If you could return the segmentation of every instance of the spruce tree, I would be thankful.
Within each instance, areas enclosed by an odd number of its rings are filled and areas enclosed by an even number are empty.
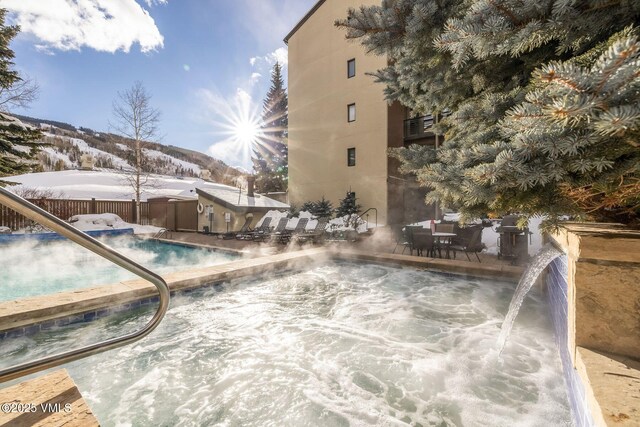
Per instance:
[[[35,165],[33,161],[42,145],[39,141],[42,136],[39,131],[25,125],[17,119],[5,113],[0,113],[0,178],[27,172]],[[10,42],[19,33],[19,26],[5,26],[6,9],[0,9],[0,90],[8,90],[21,81],[19,74],[13,67],[14,52],[9,47]],[[0,179],[0,185],[8,183]]]
[[[445,135],[445,143],[437,153],[432,147],[415,145],[392,150],[390,154],[402,161],[401,172],[415,175],[422,185],[430,189],[426,202],[439,201],[445,207],[459,210],[467,217],[488,213],[501,214],[517,211],[526,215],[546,214],[553,224],[563,214],[573,214],[598,220],[614,220],[634,224],[640,217],[640,152],[638,146],[640,127],[640,45],[636,28],[640,15],[640,2],[587,0],[583,2],[564,0],[472,0],[464,2],[449,2],[428,0],[384,0],[380,6],[368,6],[350,10],[348,18],[336,24],[347,29],[347,38],[360,40],[368,51],[388,57],[390,66],[373,74],[377,81],[384,84],[386,99],[399,102],[417,113],[438,113],[450,108],[454,114],[443,119],[436,131]]]
[[[321,199],[315,202],[314,210],[312,212],[314,216],[321,218],[331,218],[333,214],[334,209],[332,203],[323,196]]]
[[[271,77],[271,85],[263,104],[261,136],[253,149],[253,166],[256,177],[256,189],[260,192],[281,192],[287,190],[288,176],[288,148],[287,144],[288,132],[288,98],[284,84],[281,65],[277,62],[273,69]]]

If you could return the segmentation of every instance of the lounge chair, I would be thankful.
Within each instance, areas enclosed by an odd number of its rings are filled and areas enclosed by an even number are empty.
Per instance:
[[[254,218],[247,218],[241,228],[236,234],[235,232],[235,238],[239,240],[241,240],[248,239],[251,233],[253,233],[253,230],[251,230],[250,225],[253,219]]]
[[[314,243],[321,239],[324,236],[329,220],[328,218],[319,218],[315,228],[311,231],[298,234],[297,239],[299,241],[306,242],[304,241],[312,240]]]
[[[293,230],[284,230],[277,238],[278,243],[287,243],[291,241],[291,239],[294,235],[298,235],[304,232],[308,223],[309,219],[307,218],[300,218],[296,226]]]
[[[484,249],[484,245],[482,243],[482,233],[483,229],[479,227],[475,228],[471,237],[467,244],[459,245],[453,245],[449,248],[453,251],[454,259],[456,259],[456,255],[457,251],[464,252],[470,262],[469,253],[474,253],[481,264],[481,260],[479,257],[478,252],[480,252]]]
[[[264,242],[279,235],[285,231],[287,225],[289,220],[287,217],[282,217],[279,221],[275,229],[271,231],[256,235],[253,240],[263,241]]]
[[[246,233],[242,239],[245,240],[255,240],[257,235],[259,236],[269,232],[271,228],[270,228],[272,217],[268,217],[263,219],[262,224],[251,232]]]

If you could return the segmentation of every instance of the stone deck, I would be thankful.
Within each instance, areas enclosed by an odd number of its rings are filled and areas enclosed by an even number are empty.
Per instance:
[[[98,422],[80,393],[72,379],[68,375],[66,370],[62,369],[18,384],[4,389],[0,389],[0,426],[11,426],[20,427],[24,426],[71,427],[86,427],[99,426]]]

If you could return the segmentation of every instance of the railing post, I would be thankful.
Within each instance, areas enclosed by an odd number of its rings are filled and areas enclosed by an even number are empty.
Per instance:
[[[90,214],[96,214],[97,212],[96,203],[96,199],[94,198],[91,199],[90,210]]]

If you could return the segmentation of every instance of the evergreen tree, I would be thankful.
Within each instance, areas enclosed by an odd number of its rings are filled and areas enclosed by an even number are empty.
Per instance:
[[[443,119],[436,131],[445,135],[445,143],[437,153],[432,147],[415,145],[392,150],[390,154],[402,161],[401,172],[415,175],[422,185],[429,188],[428,203],[438,200],[445,207],[459,210],[467,217],[488,213],[503,214],[515,210],[529,216],[544,214],[554,223],[561,214],[571,213],[599,220],[614,220],[632,223],[640,219],[640,151],[638,147],[640,127],[640,44],[636,28],[640,15],[640,2],[587,0],[582,2],[567,0],[472,0],[464,2],[449,2],[428,0],[384,0],[380,6],[367,6],[349,11],[349,18],[336,24],[347,29],[347,37],[360,40],[368,51],[389,56],[388,67],[375,73],[376,80],[384,84],[387,100],[399,102],[417,113],[437,113],[449,108],[454,114]]]
[[[332,218],[334,209],[332,203],[323,196],[321,199],[315,202],[314,210],[312,212],[313,215],[319,218]]]
[[[253,166],[256,177],[256,188],[259,193],[287,191],[288,173],[288,148],[287,144],[288,130],[288,100],[280,63],[275,63],[271,78],[271,85],[263,104],[261,136],[253,149]]]
[[[323,196],[320,200],[313,202],[310,201],[306,202],[301,206],[300,211],[305,211],[311,213],[313,216],[321,218],[332,218],[334,209],[332,203]]]
[[[340,200],[339,206],[336,209],[336,217],[341,218],[339,217],[350,216],[356,214],[361,210],[361,205],[357,204],[357,200],[355,192],[348,191],[344,199]]]
[[[42,145],[39,141],[42,136],[40,132],[25,125],[10,115],[0,113],[0,178],[13,175],[29,172],[34,165],[33,161]],[[0,91],[8,91],[22,81],[17,71],[13,69],[14,52],[9,48],[10,41],[19,33],[19,26],[5,26],[5,20],[6,10],[0,8]],[[0,185],[7,184],[0,179]]]

